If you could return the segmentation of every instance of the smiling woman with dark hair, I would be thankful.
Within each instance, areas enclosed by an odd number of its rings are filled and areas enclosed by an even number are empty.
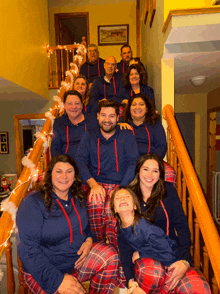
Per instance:
[[[82,294],[86,292],[81,283],[90,279],[90,288],[89,293],[93,294],[98,293],[108,293],[113,294],[115,286],[119,284],[117,280],[119,259],[116,250],[110,245],[98,243],[92,244],[96,239],[90,229],[89,220],[86,207],[86,196],[81,188],[82,181],[79,178],[79,171],[73,159],[67,155],[60,155],[53,158],[46,173],[43,184],[38,191],[26,197],[21,203],[18,209],[16,222],[18,227],[19,236],[17,242],[18,254],[23,266],[23,280],[29,289],[30,293],[51,294],[66,294],[77,293]]]
[[[137,197],[143,216],[154,224],[154,226],[161,228],[166,235],[177,244],[176,259],[169,264],[163,264],[158,257],[154,259],[150,256],[146,257],[141,254],[142,248],[137,250],[131,249],[130,243],[125,243],[122,238],[119,244],[120,256],[126,279],[127,285],[135,279],[137,283],[132,293],[157,293],[192,294],[211,294],[209,286],[199,271],[194,268],[190,253],[191,241],[189,226],[176,190],[173,185],[164,181],[164,170],[162,158],[155,154],[145,154],[138,160],[135,171],[135,177],[128,187],[134,192]],[[160,253],[164,252],[162,247]],[[156,237],[155,243],[158,241]]]
[[[123,97],[124,100],[128,99],[134,95],[135,94],[141,93],[147,96],[154,101],[155,101],[154,92],[152,88],[147,85],[147,74],[145,70],[141,65],[137,64],[131,64],[125,72],[123,77],[124,85],[126,89],[125,95]]]
[[[160,120],[160,115],[156,111],[153,101],[143,94],[141,93],[132,96],[128,101],[124,116],[124,123],[127,123],[131,126],[133,134],[136,139],[138,147],[139,155],[143,155],[149,153],[155,153],[164,159],[167,149],[167,145],[165,132]]]

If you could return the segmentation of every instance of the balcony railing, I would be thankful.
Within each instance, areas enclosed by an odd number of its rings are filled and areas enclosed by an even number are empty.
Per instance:
[[[71,45],[67,45],[49,46],[48,45],[47,50],[49,61],[49,88],[54,89],[58,88],[61,86],[61,82],[65,80],[66,75],[65,73],[69,71],[75,74],[76,74],[75,70],[77,70],[77,69],[74,64],[76,64],[79,69],[80,65],[80,64],[85,62],[86,60],[86,51],[84,46],[80,44],[75,44]],[[70,78],[66,81],[70,83]]]

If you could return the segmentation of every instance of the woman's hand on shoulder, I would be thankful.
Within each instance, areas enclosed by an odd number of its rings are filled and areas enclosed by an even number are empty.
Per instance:
[[[179,282],[185,274],[188,269],[190,266],[191,265],[187,265],[187,261],[186,263],[181,260],[175,262],[169,266],[168,271],[174,270],[173,271],[170,278],[166,283],[167,285],[168,283],[170,284],[169,289],[169,291],[174,289],[178,284]]]
[[[139,253],[138,251],[135,251],[132,256],[132,261],[134,264],[136,260],[140,258]]]
[[[64,278],[61,284],[57,290],[60,294],[82,294],[86,293],[86,291],[83,287],[74,276],[67,274],[66,275],[65,273]]]
[[[119,125],[121,130],[124,129],[132,130],[132,127],[127,123],[118,123],[118,125]]]
[[[77,253],[79,255],[81,255],[77,261],[76,260],[75,267],[77,267],[81,266],[84,262],[86,258],[89,254],[93,245],[93,241],[91,237],[87,238],[86,240],[81,246]]]

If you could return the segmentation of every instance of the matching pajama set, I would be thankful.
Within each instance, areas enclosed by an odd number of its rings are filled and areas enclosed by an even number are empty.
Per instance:
[[[127,130],[120,130],[119,126],[116,126],[116,133],[107,140],[103,137],[99,128],[88,131],[84,133],[79,145],[76,156],[76,160],[80,173],[80,177],[84,183],[91,178],[94,178],[99,184],[103,186],[106,192],[106,197],[96,204],[92,201],[88,201],[88,209],[91,228],[96,235],[98,241],[106,241],[106,233],[110,243],[117,245],[117,239],[115,231],[115,223],[109,221],[109,216],[111,219],[111,211],[108,203],[110,198],[110,192],[118,186],[127,186],[134,178],[134,173],[137,160],[139,156],[136,141],[131,131]]]
[[[81,207],[78,200],[69,192],[67,201],[61,199],[52,191],[52,204],[50,213],[46,208],[42,197],[39,192],[30,194],[22,201],[18,209],[16,222],[18,227],[17,246],[18,254],[23,266],[23,275],[24,281],[28,286],[32,293],[49,294],[58,293],[57,290],[62,282],[65,274],[71,274],[75,276],[80,283],[90,280],[90,293],[113,293],[115,286],[120,286],[120,279],[118,275],[119,261],[117,251],[110,245],[95,243],[82,266],[75,268],[75,263],[80,256],[76,253],[88,237],[92,237],[95,242],[97,240],[90,229],[89,220],[86,207]]]

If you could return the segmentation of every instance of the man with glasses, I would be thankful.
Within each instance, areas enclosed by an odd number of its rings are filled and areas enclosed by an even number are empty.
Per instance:
[[[88,47],[88,53],[87,51],[88,60],[81,66],[80,70],[80,74],[82,74],[86,76],[88,78],[89,82],[89,83],[93,83],[94,79],[98,77],[104,76],[104,60],[101,58],[99,58],[99,54],[98,47],[94,44],[90,44]]]
[[[97,78],[93,83],[91,88],[90,95],[91,93],[90,100],[88,107],[88,111],[91,113],[97,113],[98,109],[98,102],[101,100],[105,99],[110,100],[110,99],[121,104],[125,90],[121,77],[116,73],[115,73],[117,66],[116,60],[114,56],[109,56],[106,60],[104,64],[105,75],[102,77]]]

